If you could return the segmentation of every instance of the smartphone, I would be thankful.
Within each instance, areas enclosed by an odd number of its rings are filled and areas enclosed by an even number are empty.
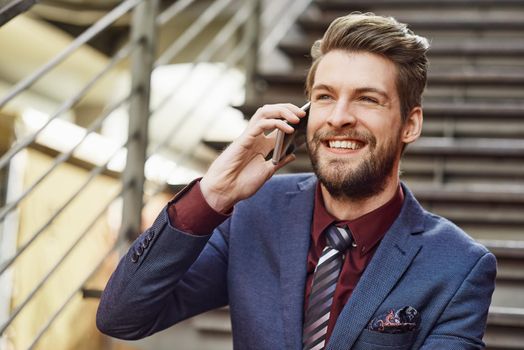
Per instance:
[[[306,142],[307,120],[309,115],[310,101],[300,108],[305,111],[306,115],[299,120],[301,121],[297,124],[290,124],[295,130],[292,134],[287,134],[277,128],[276,142],[275,140],[275,147],[272,153],[271,159],[274,164],[278,164],[282,158],[292,153]]]

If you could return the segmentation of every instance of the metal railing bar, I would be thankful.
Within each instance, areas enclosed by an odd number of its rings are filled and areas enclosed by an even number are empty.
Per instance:
[[[189,73],[198,65],[199,61],[204,61],[212,57],[221,46],[240,25],[242,25],[255,9],[247,2],[228,22],[216,36],[212,40],[210,44],[206,46],[206,48],[196,59],[197,63],[194,64],[189,71]],[[250,45],[245,44],[238,49],[238,51],[233,51],[231,62],[226,61],[226,66],[228,67],[234,65],[245,53]],[[162,109],[164,106],[173,96],[177,92],[180,85],[177,85],[167,97],[163,99],[159,105],[153,110],[151,114],[155,113]],[[145,206],[149,199],[160,193],[167,187],[167,183],[163,183],[155,189],[154,193],[148,199],[144,201],[142,205]],[[166,138],[161,144],[156,147],[154,151],[150,153],[148,159],[168,143]],[[213,83],[219,79],[226,72],[226,68],[224,68],[221,74],[211,82]],[[171,131],[176,129],[183,124],[179,122]],[[184,117],[195,110],[193,107]],[[182,79],[179,81],[183,81],[186,79]],[[182,118],[183,120],[188,118]]]
[[[81,34],[74,40],[60,53],[31,75],[19,82],[5,95],[0,100],[0,110],[7,103],[21,92],[33,85],[36,81],[61,62],[77,49],[105,29],[123,15],[139,4],[143,0],[125,0]]]
[[[122,145],[115,150],[108,159],[105,163],[92,169],[89,174],[88,178],[62,206],[58,209],[55,212],[48,220],[45,224],[41,226],[33,236],[18,249],[14,256],[8,259],[0,265],[0,275],[15,262],[18,257],[33,243],[35,239],[39,237],[56,218],[62,213],[64,209],[68,207],[76,197],[78,195],[99,175],[105,170],[112,159],[128,144],[129,140],[126,140]]]
[[[246,44],[238,46],[238,51],[234,52],[232,56],[236,56],[231,65],[232,65],[243,57],[249,49],[250,45],[251,44],[247,43]],[[177,155],[175,162],[183,164],[184,162],[191,153],[192,150],[190,148],[186,148],[180,153],[182,154]],[[205,91],[209,94],[217,87],[213,86]],[[206,125],[212,125],[214,121],[208,121],[208,117],[204,123]],[[224,69],[221,74],[217,79],[218,80],[223,75],[227,73],[226,69]],[[202,142],[203,139],[202,134],[199,137],[198,143]],[[172,133],[176,135],[176,132]],[[187,120],[188,118],[184,118]]]
[[[161,13],[157,16],[156,23],[159,27],[164,25],[175,16],[185,9],[186,8],[195,1],[193,0],[180,0],[175,2]]]
[[[110,70],[116,65],[128,56],[130,52],[134,50],[139,44],[135,43],[130,46],[126,46],[121,49],[102,70],[95,75],[84,87],[73,96],[62,104],[54,114],[37,130],[33,134],[29,135],[21,141],[12,146],[0,159],[0,169],[4,168],[15,155],[35,141],[39,134],[54,120],[70,109],[79,102],[92,87]]]
[[[55,159],[53,164],[15,200],[7,204],[2,208],[0,210],[0,222],[2,222],[10,212],[14,210],[26,196],[30,193],[54,170],[69,159],[80,145],[84,142],[87,137],[99,127],[108,117],[112,112],[129,101],[131,94],[129,94],[118,101],[111,106],[90,125],[81,139],[68,151],[62,154]]]
[[[227,73],[227,68],[235,64],[247,51],[249,49],[250,43],[244,43],[236,47],[236,48],[226,61],[226,66],[222,68],[219,76],[212,80],[210,82],[207,86],[207,89],[201,89],[200,92],[199,97],[203,97],[209,94],[209,91],[212,91],[214,87],[214,83],[220,79],[223,75]],[[195,105],[184,114],[179,120],[170,130],[167,134],[168,136],[162,140],[159,144],[157,144],[153,151],[149,153],[148,159],[153,155],[159,152],[163,148],[172,140],[173,136],[189,119],[188,117],[198,106]]]
[[[221,13],[232,0],[217,0],[202,13],[195,22],[192,23],[187,30],[165,50],[155,62],[154,67],[167,64],[184,48],[214,19]]]
[[[179,83],[174,87],[171,90],[150,113],[150,117],[154,116],[159,111],[164,108],[174,95],[178,92],[182,85],[200,63],[211,59],[216,53],[230,37],[239,26],[245,22],[245,18],[248,18],[252,10],[248,12],[249,6],[244,5],[223,27],[213,38],[203,51],[199,54],[190,68],[180,80],[179,78]]]
[[[76,247],[87,235],[97,222],[107,210],[114,201],[123,194],[126,188],[122,188],[108,202],[97,214],[90,222],[84,230],[59,260],[55,264],[26,297],[13,311],[5,323],[0,326],[0,337],[26,305],[33,299],[34,295],[38,292],[51,276],[65,260]]]
[[[245,23],[249,17],[253,10],[252,7],[252,3],[246,2],[240,10],[236,12],[234,16],[226,23],[218,33],[200,54],[197,56],[196,61],[205,62],[211,59],[215,53],[219,50],[241,25]]]
[[[285,13],[286,10],[294,0],[284,0],[280,1],[271,1],[265,8],[262,14],[260,19],[264,26],[268,28],[272,28],[278,21],[283,19],[281,14]]]
[[[38,342],[55,320],[62,312],[65,308],[73,299],[78,292],[81,292],[83,287],[99,269],[107,258],[114,252],[119,249],[122,243],[117,240],[114,245],[104,255],[102,259],[98,262],[93,270],[79,285],[68,297],[65,301],[57,310],[40,330],[38,334],[31,344],[27,349],[33,349]]]
[[[286,10],[287,15],[284,20],[282,17],[277,23],[271,26],[271,30],[265,36],[264,40],[259,46],[258,50],[259,54],[265,55],[269,54],[271,50],[273,50],[295,22],[298,17],[305,11],[307,7],[311,4],[312,0],[301,0],[299,1],[292,1],[292,3]]]

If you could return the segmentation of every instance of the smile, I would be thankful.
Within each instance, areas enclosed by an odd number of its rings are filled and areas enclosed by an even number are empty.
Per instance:
[[[356,150],[362,148],[364,145],[360,142],[356,141],[342,140],[331,140],[327,142],[329,147],[329,148],[338,149],[343,149]]]

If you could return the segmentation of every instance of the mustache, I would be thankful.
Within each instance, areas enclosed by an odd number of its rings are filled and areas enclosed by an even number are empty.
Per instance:
[[[319,142],[324,139],[338,137],[342,138],[355,139],[366,143],[373,147],[376,145],[376,138],[372,134],[368,132],[364,132],[353,129],[346,130],[339,131],[329,130],[324,131],[319,130],[314,133],[312,140],[314,142]]]

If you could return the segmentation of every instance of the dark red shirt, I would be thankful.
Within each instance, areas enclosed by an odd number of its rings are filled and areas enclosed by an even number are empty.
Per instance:
[[[316,189],[310,247],[307,262],[307,275],[304,308],[306,308],[310,292],[314,270],[325,244],[324,230],[333,223],[347,224],[352,232],[356,247],[350,249],[346,254],[338,283],[335,291],[327,333],[328,340],[339,314],[351,295],[367,265],[370,261],[379,243],[400,212],[404,197],[400,186],[392,199],[382,206],[354,220],[348,221],[337,221],[325,208],[319,184]],[[168,211],[171,225],[186,232],[197,235],[208,235],[222,222],[228,218],[230,213],[226,214],[218,213],[209,206],[203,197],[199,182],[195,181],[183,190],[169,206]]]
[[[361,276],[374,254],[379,243],[400,212],[404,197],[400,186],[392,199],[382,206],[356,219],[349,221],[338,221],[329,213],[325,207],[319,184],[317,185],[315,197],[312,230],[312,243],[309,250],[307,262],[307,278],[304,310],[306,310],[312,283],[313,274],[322,251],[326,245],[324,230],[332,224],[347,224],[352,233],[356,246],[349,249],[346,254],[333,299],[327,333],[327,338],[329,339],[336,321],[343,307],[349,299]]]

